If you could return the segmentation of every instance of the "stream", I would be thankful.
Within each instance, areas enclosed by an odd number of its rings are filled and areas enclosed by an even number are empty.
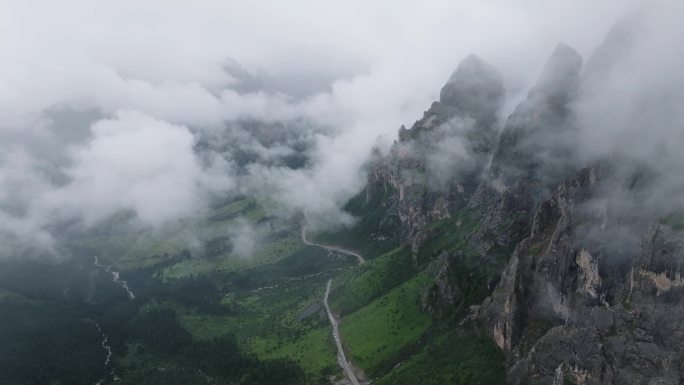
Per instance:
[[[118,381],[119,379],[115,374],[113,365],[111,365],[112,351],[111,345],[109,345],[108,336],[103,331],[99,323],[92,320],[86,320],[93,323],[94,323],[102,338],[101,345],[105,352],[106,352],[104,365],[106,369],[110,369],[109,375],[114,381]],[[130,300],[134,300],[136,296],[130,288],[125,280],[121,279],[119,271],[113,271],[111,265],[101,265],[97,256],[94,256],[94,266],[110,274],[113,282],[125,290],[128,295]],[[105,383],[107,376],[106,376],[96,383],[96,385],[101,385]]]
[[[108,337],[103,331],[99,323],[91,319],[85,319],[84,321],[94,324],[98,332],[101,336],[101,345],[106,354],[104,364],[105,369],[109,369],[109,374],[100,379],[95,385],[103,385],[108,377],[111,377],[114,381],[118,381],[119,377],[115,374],[113,366],[111,364],[112,353],[112,349],[109,344]]]
[[[135,295],[128,285],[126,281],[121,279],[119,272],[112,270],[111,265],[107,265],[107,266],[100,264],[97,255],[94,258],[94,265],[108,273],[112,275],[112,281],[121,287],[126,291],[128,295],[131,300],[135,299]]]

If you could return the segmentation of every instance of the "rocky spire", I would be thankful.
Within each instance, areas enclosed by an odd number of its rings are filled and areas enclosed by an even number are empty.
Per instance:
[[[504,95],[503,82],[499,73],[494,67],[472,53],[462,61],[440,92],[440,104],[456,109],[456,114],[462,117],[468,117],[479,121],[481,125],[492,124],[496,119],[496,114],[501,106]]]
[[[537,185],[542,186],[553,182],[546,177],[561,178],[565,175],[560,168],[567,167],[567,155],[571,148],[569,131],[570,127],[568,105],[575,97],[579,84],[582,59],[575,50],[563,44],[559,44],[548,60],[540,77],[534,87],[529,91],[527,99],[520,103],[506,122],[492,162],[491,173],[499,185],[505,188],[523,185]]]
[[[582,67],[582,58],[574,49],[560,42],[546,63],[543,71],[535,86],[530,91],[528,97],[529,99],[537,98],[548,105],[553,106],[564,107],[574,95],[579,85],[580,74]]]
[[[631,46],[634,39],[634,31],[632,25],[625,22],[621,22],[614,25],[610,30],[602,43],[589,58],[582,74],[582,79],[583,87],[587,86],[591,87],[596,83],[600,83],[608,74],[619,60],[627,54]]]

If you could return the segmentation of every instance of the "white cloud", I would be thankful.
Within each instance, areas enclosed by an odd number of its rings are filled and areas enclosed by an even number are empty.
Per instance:
[[[113,214],[119,210],[133,210],[144,224],[155,225],[192,214],[201,207],[198,176],[202,173],[193,152],[194,138],[187,128],[154,119],[136,112],[127,111],[118,113],[114,119],[102,120],[92,125],[93,139],[83,146],[74,148],[72,152],[73,166],[65,171],[70,180],[69,184],[46,195],[46,202],[49,206],[80,214],[90,225]]]
[[[0,151],[0,180],[8,181],[0,196],[0,211],[6,224],[18,220],[41,232],[53,216],[76,216],[92,224],[120,210],[132,210],[143,223],[158,224],[197,212],[210,192],[242,188],[231,174],[233,165],[214,154],[208,163],[192,152],[196,134],[204,130],[221,131],[225,120],[257,118],[268,122],[301,119],[327,129],[317,133],[309,166],[297,171],[271,165],[254,166],[246,184],[272,189],[292,208],[339,216],[339,206],[360,188],[365,180],[358,170],[373,145],[389,146],[401,124],[410,125],[430,104],[461,59],[474,51],[501,71],[513,105],[534,81],[552,48],[561,40],[588,57],[615,20],[648,4],[637,0],[550,2],[538,0],[451,1],[439,0],[412,3],[349,1],[211,1],[169,0],[66,1],[8,0],[0,3],[0,56],[10,59],[0,61]],[[46,124],[46,116],[55,108],[78,111],[97,111],[102,119],[88,132],[73,140],[71,123]],[[240,79],[222,70],[231,57],[257,73],[261,70],[269,75],[269,89],[248,93],[240,91]],[[261,149],[263,154],[276,157],[288,152],[286,148]],[[41,149],[54,138],[49,158],[41,160]],[[666,2],[648,3],[651,8],[659,7]],[[653,72],[669,71],[653,65]],[[24,191],[18,199],[11,191]],[[656,50],[660,40],[650,42]]]

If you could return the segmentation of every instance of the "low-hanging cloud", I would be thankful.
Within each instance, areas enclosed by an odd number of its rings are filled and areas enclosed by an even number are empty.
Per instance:
[[[202,181],[197,179],[203,175],[193,152],[194,138],[187,128],[154,119],[140,113],[123,111],[117,114],[114,118],[98,121],[91,128],[93,136],[86,145],[72,149],[73,165],[64,170],[69,181],[67,185],[48,193],[45,199],[47,205],[84,218],[86,224],[94,224],[123,209],[134,211],[143,223],[154,225],[191,214],[199,208],[200,190]]]
[[[625,222],[640,223],[682,208],[684,203],[680,193],[684,188],[684,158],[682,151],[684,140],[684,81],[680,71],[684,63],[684,49],[677,43],[684,35],[684,30],[676,15],[683,10],[681,5],[669,2],[655,2],[654,6],[645,8],[641,13],[621,20],[606,37],[605,41],[585,67],[583,83],[574,107],[578,127],[577,148],[581,162],[588,164],[610,160],[613,179],[602,195],[616,210],[617,217],[631,217]],[[630,194],[625,194],[625,189],[631,190]]]
[[[666,9],[666,2],[617,1],[595,2],[584,0],[560,5],[531,0],[519,2],[435,1],[414,4],[304,1],[285,4],[273,1],[240,2],[140,1],[94,2],[78,0],[41,4],[39,13],[32,1],[7,1],[0,5],[0,54],[7,59],[0,64],[0,235],[3,254],[17,253],[21,245],[49,250],[54,248],[53,224],[76,220],[89,227],[123,210],[145,226],[157,226],[203,212],[211,197],[243,193],[273,194],[289,212],[305,211],[322,222],[352,223],[339,208],[365,184],[362,166],[373,147],[388,149],[400,125],[412,122],[426,109],[462,58],[474,51],[494,65],[502,74],[509,98],[501,114],[506,115],[534,81],[552,47],[562,40],[587,57],[615,21],[640,9]],[[625,112],[629,101],[622,87],[672,87],[660,73],[673,72],[680,58],[675,55],[673,63],[629,61],[610,76],[631,78],[627,84],[606,82],[592,100],[577,106],[587,125],[598,126],[604,118],[591,107],[604,103],[626,103],[609,108]],[[446,143],[431,162],[438,180],[451,161],[462,159],[457,142]],[[638,44],[631,55],[676,48],[662,41],[682,31],[676,28],[665,35],[643,33],[647,41]],[[587,143],[609,143],[619,131],[587,129]],[[650,29],[673,12],[655,12],[642,23]],[[587,160],[604,149],[586,144],[581,148]],[[623,95],[617,102],[605,102],[606,92]],[[633,79],[639,68],[649,68],[648,74]],[[620,118],[633,125],[635,120],[627,114]],[[676,108],[667,101],[658,107]]]

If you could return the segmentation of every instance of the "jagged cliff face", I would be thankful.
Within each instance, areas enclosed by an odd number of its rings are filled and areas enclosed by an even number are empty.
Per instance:
[[[397,215],[404,226],[404,235],[414,243],[414,249],[418,248],[423,237],[422,228],[430,221],[448,218],[452,211],[464,206],[480,182],[496,142],[497,130],[497,113],[503,101],[504,92],[503,83],[497,71],[475,55],[465,58],[440,92],[440,97],[410,129],[400,128],[399,139],[393,146],[389,155],[373,165],[369,178],[369,193],[376,193],[389,187],[396,191],[388,215]]]
[[[576,93],[579,86],[579,78],[583,60],[573,49],[564,45],[559,45],[548,60],[541,76],[534,87],[529,91],[527,99],[518,105],[508,120],[501,134],[491,166],[491,184],[500,190],[508,190],[524,199],[537,198],[545,193],[544,189],[561,179],[572,169],[572,165],[566,162],[571,159],[570,147],[573,129],[569,109],[569,105]]]
[[[543,74],[528,94],[527,99],[520,103],[506,122],[499,138],[487,176],[480,184],[469,202],[469,206],[479,211],[482,224],[482,233],[474,236],[473,242],[480,243],[486,242],[482,234],[492,231],[496,233],[499,243],[506,244],[514,243],[521,239],[527,230],[535,206],[564,175],[569,175],[575,167],[568,146],[572,128],[572,120],[569,110],[569,105],[578,89],[582,60],[574,50],[564,45],[559,45],[546,63]],[[505,231],[500,231],[501,224],[511,220],[515,223]],[[483,254],[488,252],[484,247]]]
[[[607,232],[606,224],[611,222],[603,210],[588,210],[584,205],[600,191],[605,171],[594,166],[561,183],[551,197],[539,205],[528,237],[518,244],[497,288],[479,310],[479,316],[500,348],[506,352],[510,366],[509,383],[563,384],[565,380],[580,384],[680,384],[684,364],[682,353],[684,325],[681,321],[682,280],[681,275],[683,232],[667,224],[656,222],[644,226],[641,244],[638,249],[628,251],[621,261],[615,261],[615,255],[594,241],[595,237],[587,237],[586,228],[591,228],[593,232]]]
[[[529,134],[537,135],[543,126],[563,129],[558,133],[546,129],[545,134],[562,138],[573,132],[572,117],[567,110],[577,92],[590,92],[597,74],[616,48],[614,43],[625,44],[614,31],[604,47],[598,51],[588,74],[580,76],[581,61],[573,58],[574,54],[562,53],[566,65],[561,65],[559,71],[562,93],[548,93],[549,116],[541,115],[542,126],[537,121],[509,125],[504,129],[492,166],[492,175],[504,180],[504,196],[510,191],[514,191],[513,206],[533,215],[527,234],[517,245],[496,289],[478,310],[478,315],[499,347],[506,353],[510,368],[508,382],[514,384],[680,384],[684,368],[681,350],[684,324],[681,320],[682,281],[680,272],[683,235],[681,231],[646,214],[621,212],[619,202],[605,201],[605,191],[615,189],[622,180],[627,195],[636,201],[649,179],[635,164],[626,178],[623,170],[631,168],[612,160],[585,168],[568,177],[568,173],[579,168],[570,145],[554,150],[560,162],[567,162],[565,167],[549,167],[556,173],[544,172],[537,147],[520,150],[520,142],[527,140],[552,147],[561,143],[556,140],[528,139]],[[512,163],[516,170],[525,170],[516,178],[506,179],[507,170]],[[642,233],[640,244],[626,238],[625,233],[635,239]],[[543,188],[556,184],[555,190],[548,195]],[[548,67],[542,79],[554,79]],[[504,166],[496,168],[498,157]]]
[[[426,310],[457,304],[463,275],[452,273],[466,253],[486,264],[499,256],[502,249],[514,249],[490,290],[490,294],[468,317],[481,323],[506,356],[509,384],[678,384],[684,382],[684,281],[681,270],[684,259],[684,215],[679,210],[662,217],[653,212],[628,212],[606,192],[619,188],[627,199],[637,203],[654,172],[607,154],[605,160],[582,165],[574,139],[577,130],[572,108],[578,95],[591,93],[595,83],[627,42],[629,33],[617,27],[611,33],[583,71],[582,58],[571,48],[560,44],[549,59],[537,83],[504,124],[499,135],[496,117],[504,91],[496,71],[476,57],[466,59],[441,91],[440,98],[409,130],[402,128],[390,154],[373,165],[369,178],[369,195],[380,189],[395,191],[387,207],[401,219],[404,239],[418,255],[429,234],[426,225],[449,217],[463,208],[477,225],[464,230],[457,222],[454,232],[464,231],[464,252],[443,251],[433,256],[432,268],[435,284],[424,300]],[[450,160],[453,169],[446,180],[433,181],[433,155],[453,138],[464,157]],[[639,211],[639,204],[632,204],[632,211]]]

